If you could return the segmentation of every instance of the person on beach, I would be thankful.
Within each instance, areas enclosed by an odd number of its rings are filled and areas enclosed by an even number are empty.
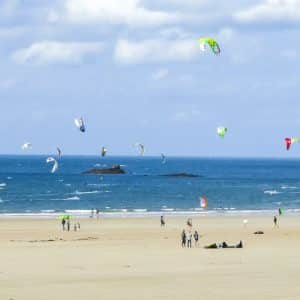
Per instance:
[[[91,212],[90,218],[94,218],[94,209],[92,209]]]
[[[199,235],[197,231],[195,231],[194,234],[195,246],[198,247],[198,245]]]
[[[278,220],[276,216],[274,216],[273,219],[274,227],[278,227],[277,228],[279,227],[278,222]]]
[[[187,223],[188,226],[191,227],[192,227],[192,219],[190,218],[188,218]]]
[[[165,223],[164,216],[162,216],[161,215],[160,220],[161,227],[164,227],[165,225]]]
[[[230,248],[243,248],[243,243],[240,239],[240,242],[238,244],[234,245],[228,245],[225,240],[221,243],[214,243],[203,247],[206,249],[214,249],[225,248],[223,249]]]
[[[70,218],[68,218],[67,221],[67,231],[70,231]]]
[[[192,247],[192,232],[190,231],[188,231],[186,239],[187,239],[187,247],[190,248]]]
[[[100,210],[98,208],[96,211],[96,216],[98,220],[100,216]]]
[[[181,234],[182,247],[186,247],[186,234],[184,229]]]
[[[65,231],[65,226],[66,222],[65,218],[62,218],[61,222],[62,226],[62,230]]]
[[[279,216],[283,215],[282,214],[282,210],[283,209],[279,208],[278,211]]]

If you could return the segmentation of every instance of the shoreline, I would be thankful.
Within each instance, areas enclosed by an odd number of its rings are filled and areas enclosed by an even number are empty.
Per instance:
[[[172,210],[150,211],[140,210],[136,210],[122,210],[106,212],[100,211],[99,216],[100,219],[122,219],[139,218],[144,219],[163,216],[168,217],[217,217],[256,217],[254,216],[266,217],[278,215],[278,209],[262,210],[230,210],[232,209],[224,210],[200,210],[186,211]],[[15,213],[11,212],[5,213],[0,213],[0,219],[55,219],[64,214],[71,214],[73,217],[81,219],[96,219],[97,217],[95,213],[93,217],[91,217],[91,210],[73,210],[58,211],[53,211],[30,212]],[[284,212],[284,216],[300,216],[300,209],[286,209]]]

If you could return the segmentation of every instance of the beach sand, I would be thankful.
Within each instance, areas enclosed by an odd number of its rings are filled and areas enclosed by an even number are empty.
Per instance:
[[[286,299],[300,299],[300,217],[284,216],[279,219],[280,229],[273,229],[272,217],[248,217],[249,222],[245,228],[243,224],[244,217],[193,217],[193,229],[197,229],[201,236],[199,248],[182,249],[180,243],[180,234],[186,223],[186,218],[166,217],[166,228],[160,228],[159,218],[80,220],[82,228],[80,232],[61,232],[59,220],[19,219],[0,219],[0,300],[49,300],[62,299],[66,300],[101,299],[131,300],[140,299],[232,299]],[[244,249],[203,249],[204,245],[224,240],[231,244],[237,244],[241,239],[244,243]],[[265,235],[253,235],[255,230],[263,230]]]

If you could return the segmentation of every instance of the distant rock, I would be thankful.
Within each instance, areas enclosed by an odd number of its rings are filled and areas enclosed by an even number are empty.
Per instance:
[[[186,173],[173,173],[169,174],[165,174],[160,176],[173,177],[202,177],[202,176],[194,174]]]
[[[101,174],[114,174],[112,175],[119,174],[124,174],[126,173],[124,169],[122,169],[120,165],[114,165],[110,168],[101,168],[103,169],[98,168],[94,168],[83,172],[82,174],[96,174],[94,175]]]

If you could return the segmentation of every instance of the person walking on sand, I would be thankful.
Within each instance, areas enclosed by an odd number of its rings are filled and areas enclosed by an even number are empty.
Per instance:
[[[70,231],[70,218],[68,218],[67,221],[67,231]]]
[[[198,247],[198,245],[199,235],[197,231],[195,230],[194,234],[195,246]]]
[[[160,220],[161,227],[164,227],[165,225],[165,223],[164,216],[162,216],[161,215]]]
[[[187,223],[188,226],[191,227],[192,227],[192,219],[190,218],[188,218]]]
[[[66,221],[64,217],[63,217],[61,221],[62,226],[62,230],[65,231],[65,227]]]
[[[181,234],[182,247],[186,247],[186,234],[184,229]]]
[[[188,231],[187,236],[187,247],[190,248],[192,247],[192,232],[190,231]]]
[[[274,227],[278,227],[277,228],[279,227],[278,222],[278,220],[276,216],[275,215],[273,219]]]

